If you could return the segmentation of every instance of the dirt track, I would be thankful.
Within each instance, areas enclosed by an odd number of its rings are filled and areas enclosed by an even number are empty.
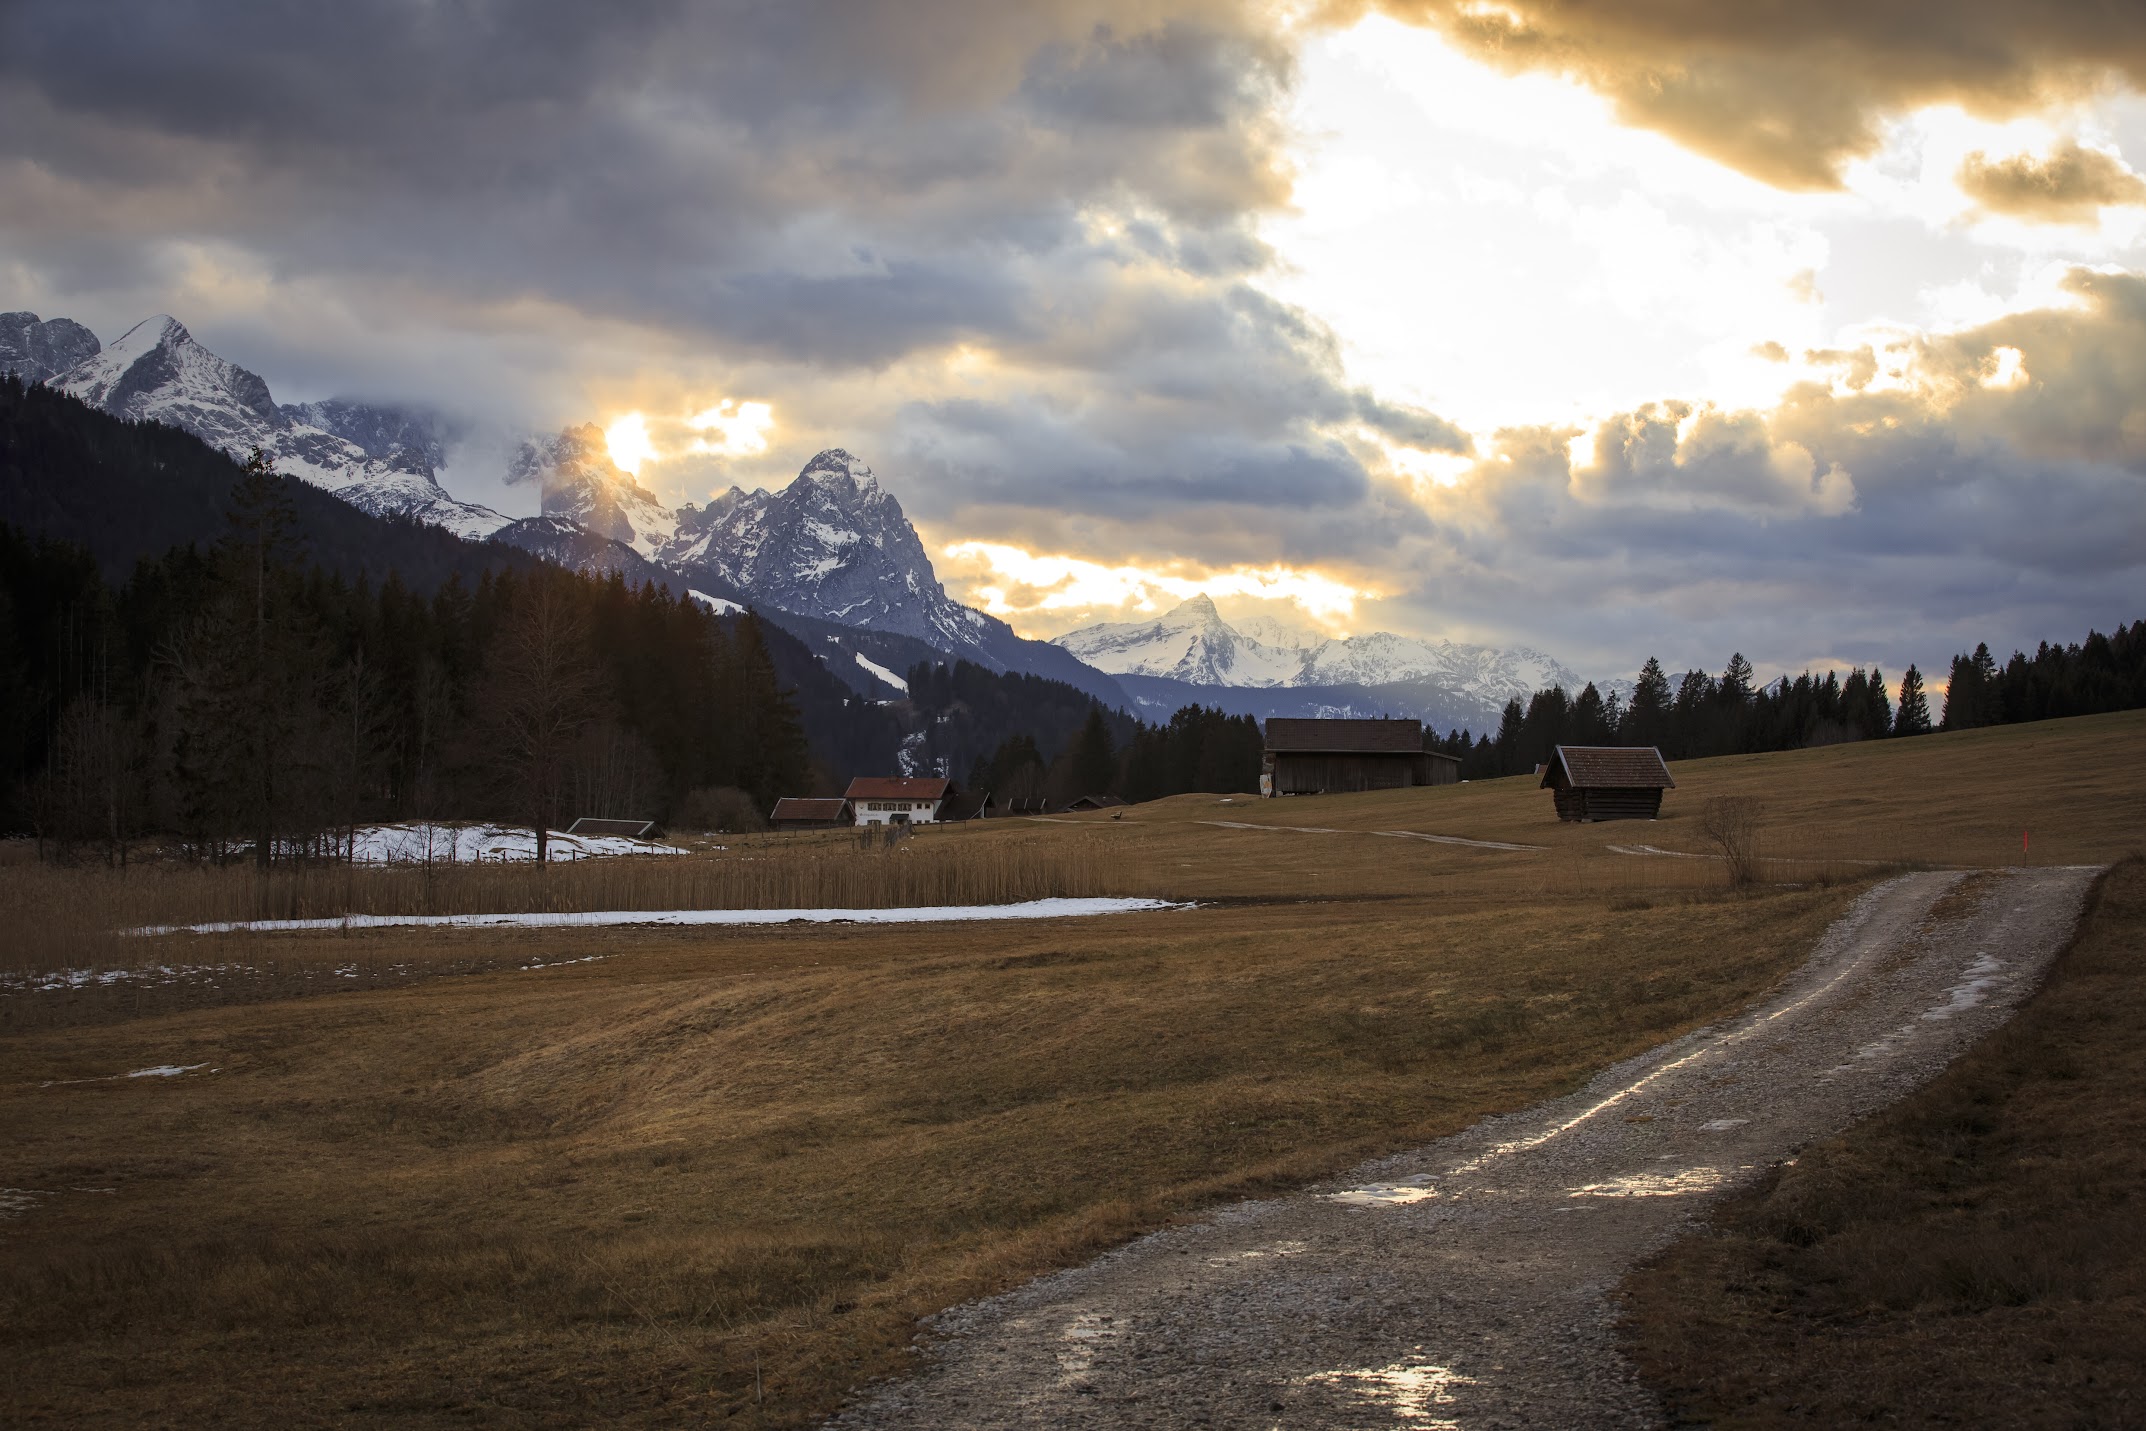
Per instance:
[[[1199,1224],[1155,1234],[1083,1267],[941,1316],[936,1345],[918,1378],[879,1389],[835,1419],[834,1427],[1653,1427],[1664,1421],[1617,1352],[1608,1293],[1632,1264],[1670,1241],[1709,1200],[1919,1084],[2008,1015],[2076,925],[2091,868],[1903,875],[1866,893],[1769,1004],[1606,1071],[1581,1092],[1355,1170],[1348,1178],[1281,1199],[1236,1205]],[[1936,918],[1932,907],[1958,887],[1964,896]]]

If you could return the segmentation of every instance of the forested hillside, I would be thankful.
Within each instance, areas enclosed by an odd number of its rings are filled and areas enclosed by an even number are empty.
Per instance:
[[[541,566],[483,572],[473,584],[453,573],[427,596],[396,577],[349,580],[300,557],[293,482],[254,468],[230,495],[222,538],[208,550],[183,545],[111,584],[85,548],[0,529],[0,721],[5,730],[7,823],[64,843],[98,842],[118,854],[132,835],[170,831],[206,857],[330,853],[337,831],[373,819],[446,816],[557,823],[577,815],[696,816],[765,805],[808,780],[806,738],[754,616],[715,617],[689,600]]]

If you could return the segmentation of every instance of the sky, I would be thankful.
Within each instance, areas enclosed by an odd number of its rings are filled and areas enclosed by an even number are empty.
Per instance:
[[[1645,657],[1716,670],[1740,649],[1766,674],[1830,665],[1935,666],[1984,639],[2002,653],[2146,617],[2146,11],[2079,0],[2030,7],[1990,0],[1723,6],[1710,0],[1301,0],[846,0],[697,4],[682,0],[350,0],[332,7],[212,0],[0,0],[0,307],[78,319],[106,340],[163,311],[291,401],[339,395],[441,408],[470,434],[443,478],[457,495],[519,511],[534,495],[502,484],[507,450],[521,435],[596,420],[620,461],[668,503],[786,481],[823,446],[863,456],[916,522],[950,590],[1038,636],[1161,610],[1194,593],[1303,627],[1536,647],[1591,675],[1629,675]]]

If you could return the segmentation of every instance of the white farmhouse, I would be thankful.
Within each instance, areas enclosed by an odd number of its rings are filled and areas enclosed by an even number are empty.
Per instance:
[[[858,777],[853,780],[845,793],[857,825],[897,823],[919,824],[938,822],[950,792],[950,782],[944,778],[904,777]]]

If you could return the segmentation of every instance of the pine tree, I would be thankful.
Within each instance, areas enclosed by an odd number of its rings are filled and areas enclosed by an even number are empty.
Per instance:
[[[1919,670],[1911,663],[1901,680],[1898,704],[1893,723],[1892,732],[1895,736],[1910,736],[1928,733],[1931,728],[1931,720]]]
[[[1650,656],[1643,665],[1629,705],[1624,714],[1620,734],[1628,743],[1642,745],[1661,745],[1665,739],[1669,712],[1673,698],[1670,686],[1657,658]]]

